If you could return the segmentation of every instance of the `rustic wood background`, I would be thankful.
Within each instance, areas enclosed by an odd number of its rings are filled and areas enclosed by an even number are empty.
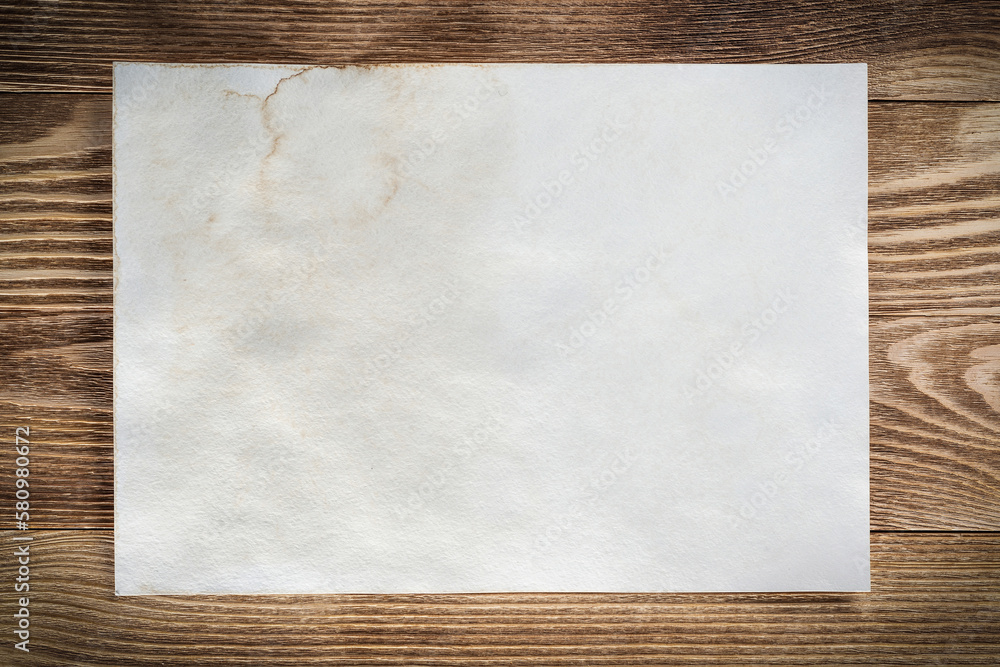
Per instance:
[[[356,3],[317,0],[164,2],[37,0],[0,3],[0,431],[4,442],[0,465],[0,654],[2,664],[73,665],[345,664],[360,665],[868,664],[1000,664],[1000,4],[993,2],[906,1],[765,3],[758,0],[697,2],[583,1],[442,3],[432,0]],[[112,332],[110,90],[111,61],[353,63],[442,61],[607,62],[868,62],[870,75],[870,273],[872,594],[463,595],[114,598],[113,590]],[[31,428],[31,654],[13,650],[14,552],[14,431],[19,425]]]

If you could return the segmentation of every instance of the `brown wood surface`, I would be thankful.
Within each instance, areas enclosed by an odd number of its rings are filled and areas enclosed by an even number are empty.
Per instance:
[[[1000,664],[1000,103],[1000,31],[1000,2],[764,2],[372,2],[150,2],[37,0],[0,4],[0,92],[0,156],[0,432],[10,445],[16,427],[31,426],[32,531],[13,531],[13,450],[0,459],[0,554],[0,664],[50,665],[363,664],[412,665],[799,664]],[[869,62],[869,165],[872,595],[569,595],[174,597],[113,598],[111,291],[110,65],[112,60],[338,63],[443,61],[704,62]],[[14,536],[32,536],[32,653],[13,651]],[[843,233],[865,233],[849,223]]]
[[[518,0],[511,2],[424,0],[375,0],[365,3],[323,0],[267,1],[230,0],[137,2],[125,0],[78,2],[67,0],[0,2],[0,22],[12,25],[5,45],[0,43],[0,90],[106,91],[110,88],[111,60],[178,62],[269,62],[317,64],[468,61],[647,62],[868,62],[872,99],[1000,100],[1000,3],[979,0],[761,1],[705,0],[701,2],[648,2],[644,0]]]
[[[115,598],[113,592],[113,537],[109,531],[66,530],[36,533],[31,546],[36,580],[31,604],[41,645],[32,656],[35,665],[213,665],[448,665],[877,664],[996,664],[1000,649],[1000,535],[967,533],[923,534],[875,533],[872,537],[872,594],[548,594],[285,596],[147,596]],[[14,565],[0,564],[0,581],[12,581]],[[8,545],[11,532],[0,536]]]

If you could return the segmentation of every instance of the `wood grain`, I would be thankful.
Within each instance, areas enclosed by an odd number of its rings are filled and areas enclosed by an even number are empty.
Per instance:
[[[872,103],[870,107],[871,143],[870,303],[871,311],[872,526],[877,529],[1000,530],[1000,381],[1000,260],[1000,109],[994,104]],[[11,433],[16,426],[31,425],[35,449],[34,525],[40,528],[112,526],[111,345],[110,99],[107,95],[2,95],[0,143],[0,313],[2,321],[0,384],[0,427]],[[13,488],[0,485],[0,504],[13,502]],[[11,474],[12,461],[0,457],[0,480]],[[0,526],[11,527],[12,518],[3,516]],[[845,233],[864,233],[848,226]]]
[[[395,62],[496,62],[500,61],[657,62],[868,62],[871,97],[877,99],[1000,100],[1000,4],[981,0],[875,0],[861,3],[845,0],[785,2],[710,0],[699,3],[583,0],[492,2],[425,0],[378,0],[362,3],[315,0],[253,2],[232,0],[142,2],[49,0],[0,3],[0,24],[7,26],[6,39],[0,40],[0,90],[108,91],[112,60],[179,62],[269,62],[319,64]]]
[[[871,524],[876,529],[945,530],[1000,530],[1000,319],[915,317],[893,320],[876,318],[870,324]]]
[[[871,520],[873,529],[946,530],[1000,530],[1000,317],[874,319],[871,326]],[[113,452],[112,447],[110,317],[90,311],[66,311],[39,314],[19,310],[5,315],[3,352],[7,360],[0,372],[0,431],[11,435],[17,426],[30,426],[33,446],[33,525],[39,528],[76,527],[110,528],[113,524]],[[13,459],[0,457],[0,479],[11,479]],[[1,485],[0,506],[13,504],[13,487]],[[12,518],[4,515],[0,526],[12,528]]]
[[[881,315],[919,314],[924,315],[1000,314],[1000,105],[994,104],[870,104],[869,109],[869,243],[870,313]]]
[[[873,315],[1000,315],[1000,104],[966,104],[872,103],[870,107],[870,308]],[[103,95],[5,95],[0,95],[0,299],[4,308],[109,308],[111,303],[111,254],[110,97]],[[845,233],[864,233],[853,221],[845,221]]]
[[[872,594],[569,594],[262,596],[150,596],[115,598],[113,594],[113,535],[107,531],[32,532],[31,565],[31,665],[398,665],[460,665],[865,664],[995,664],[1000,651],[1000,534],[872,534]],[[10,665],[23,664],[9,642],[3,641],[0,651]],[[0,581],[12,581],[15,575],[10,559],[2,559]],[[12,543],[9,531],[0,537],[6,549]]]
[[[0,533],[0,582],[15,579],[14,536],[31,536],[31,654],[12,650],[11,597],[4,597],[0,665],[295,665],[1000,664],[1000,533],[872,533],[872,594],[790,595],[530,595],[167,597],[113,597],[113,479],[111,411],[111,261],[110,93],[112,61],[347,63],[412,62],[868,62],[871,99],[936,101],[870,103],[870,249],[871,517],[874,530],[1000,531],[1000,105],[973,101],[1000,100],[1000,3],[994,1],[892,0],[646,2],[641,0],[442,1],[218,0],[139,3],[126,0],[0,0],[0,92],[0,124],[0,434],[31,425],[32,527],[61,530]],[[0,507],[12,507],[12,459],[0,455]],[[844,234],[866,233],[857,221],[845,221]],[[11,528],[11,517],[1,512],[0,528]]]

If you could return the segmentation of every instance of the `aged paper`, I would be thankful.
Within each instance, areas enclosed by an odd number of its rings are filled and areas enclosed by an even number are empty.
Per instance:
[[[118,64],[114,81],[115,413],[116,587],[118,594],[553,591],[868,591],[867,145],[865,65],[535,65],[322,67]]]

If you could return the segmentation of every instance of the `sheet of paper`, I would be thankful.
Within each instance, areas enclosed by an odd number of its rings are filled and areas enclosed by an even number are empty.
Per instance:
[[[118,64],[114,71],[115,429],[116,589],[119,594],[548,591],[868,591],[867,142],[865,65],[534,65],[322,67]]]

